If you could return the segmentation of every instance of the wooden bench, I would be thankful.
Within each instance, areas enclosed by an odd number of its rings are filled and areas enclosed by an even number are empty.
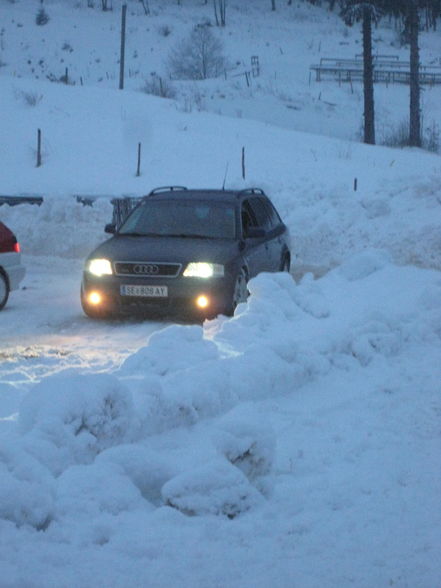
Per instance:
[[[322,81],[322,78],[338,80],[339,83],[344,82],[358,81],[363,79],[363,61],[362,56],[358,55],[354,58],[346,58],[322,57],[319,64],[314,64],[310,66],[310,70],[315,71],[316,77],[316,81]],[[410,81],[410,62],[406,61],[400,61],[397,56],[393,55],[389,56],[385,55],[373,55],[373,78],[374,82],[396,83],[404,83],[408,84]],[[421,84],[431,84],[433,85],[441,83],[441,66],[420,65],[419,76],[419,80]]]

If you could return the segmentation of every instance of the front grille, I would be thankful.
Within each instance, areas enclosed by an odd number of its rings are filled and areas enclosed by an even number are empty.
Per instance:
[[[149,278],[175,278],[179,273],[181,268],[181,264],[174,263],[154,262],[143,261],[141,262],[115,262],[115,273],[119,276],[127,276]]]

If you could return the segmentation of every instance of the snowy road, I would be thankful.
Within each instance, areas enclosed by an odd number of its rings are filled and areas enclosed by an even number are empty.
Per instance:
[[[82,261],[52,257],[39,257],[23,256],[27,272],[20,291],[12,292],[8,303],[0,317],[0,388],[5,395],[9,389],[10,402],[2,406],[2,417],[14,411],[19,401],[31,384],[50,374],[71,368],[81,368],[87,371],[107,370],[120,364],[121,360],[144,344],[151,333],[165,327],[169,323],[144,320],[93,321],[84,316],[80,304],[79,295],[82,267]]]

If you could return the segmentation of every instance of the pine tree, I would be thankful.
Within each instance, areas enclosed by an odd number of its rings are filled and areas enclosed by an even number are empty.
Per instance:
[[[357,0],[350,0],[341,11],[341,15],[344,19],[346,24],[350,25],[360,20],[362,21],[363,51],[363,76],[364,98],[364,142],[368,144],[375,144],[375,117],[374,98],[373,75],[372,36],[372,21],[378,19],[378,10],[373,2],[361,2]]]

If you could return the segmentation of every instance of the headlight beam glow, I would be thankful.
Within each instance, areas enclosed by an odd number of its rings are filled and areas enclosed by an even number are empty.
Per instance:
[[[112,275],[113,273],[111,262],[107,259],[95,258],[97,259],[91,259],[88,263],[87,268],[89,272],[99,277],[106,275]]]
[[[186,267],[183,274],[184,277],[210,278],[215,277],[224,277],[224,266],[220,264],[217,264],[205,262],[190,262]]]

